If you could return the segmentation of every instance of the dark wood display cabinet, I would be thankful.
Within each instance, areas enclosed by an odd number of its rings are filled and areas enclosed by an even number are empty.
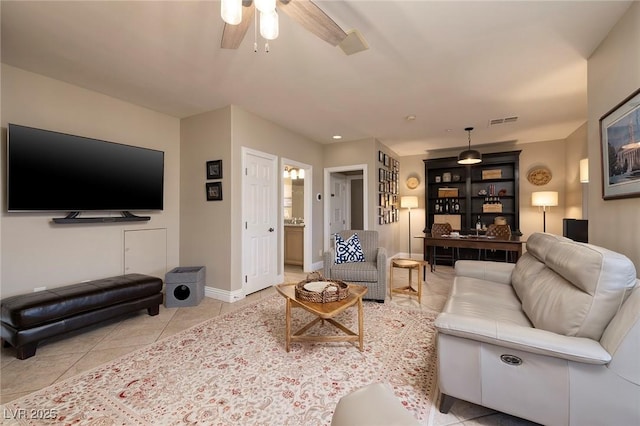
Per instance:
[[[457,157],[424,160],[426,183],[425,189],[426,223],[425,231],[429,232],[434,222],[449,222],[454,230],[464,234],[475,233],[478,219],[484,227],[493,223],[496,217],[503,217],[510,226],[514,235],[521,235],[519,227],[519,157],[521,150],[499,153],[483,154],[481,163],[469,166],[457,164]]]

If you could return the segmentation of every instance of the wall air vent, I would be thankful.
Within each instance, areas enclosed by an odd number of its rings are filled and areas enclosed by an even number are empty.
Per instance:
[[[494,119],[489,120],[489,124],[488,122],[489,127],[496,125],[502,124],[513,123],[517,121],[518,120],[518,116],[512,116],[510,117],[509,117]]]

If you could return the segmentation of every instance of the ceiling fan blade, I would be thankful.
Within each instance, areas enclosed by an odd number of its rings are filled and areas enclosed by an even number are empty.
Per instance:
[[[252,25],[255,9],[253,2],[248,6],[243,5],[242,12],[242,21],[237,25],[230,25],[225,22],[223,32],[221,43],[221,48],[226,49],[237,49],[240,45],[248,29]]]
[[[336,46],[348,36],[329,16],[310,0],[279,0],[278,5],[278,9],[282,11],[309,31],[330,44]]]

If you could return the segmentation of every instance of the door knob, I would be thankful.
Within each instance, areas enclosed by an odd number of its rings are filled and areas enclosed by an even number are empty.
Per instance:
[[[274,228],[272,227],[267,230],[270,232],[274,232]]]

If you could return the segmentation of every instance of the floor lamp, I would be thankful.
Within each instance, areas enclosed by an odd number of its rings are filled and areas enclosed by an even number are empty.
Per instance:
[[[549,207],[558,205],[558,192],[554,191],[540,191],[538,192],[533,192],[531,200],[532,200],[532,205],[535,206],[542,207],[543,211],[543,232],[546,232],[546,208]]]
[[[409,208],[408,215],[408,233],[409,241],[408,239],[409,251],[409,258],[411,258],[411,208],[418,208],[418,196],[402,196],[400,200],[400,208]]]

